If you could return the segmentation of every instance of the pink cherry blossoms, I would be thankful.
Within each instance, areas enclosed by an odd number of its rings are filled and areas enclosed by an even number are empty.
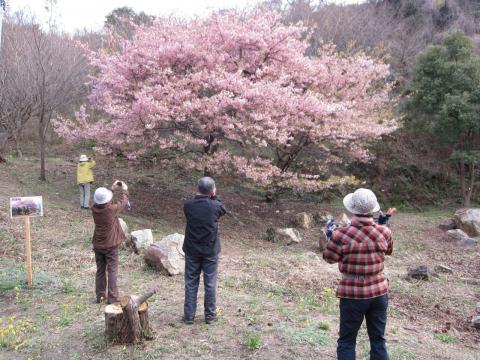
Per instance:
[[[304,56],[308,44],[304,27],[283,25],[278,14],[257,11],[243,16],[235,12],[215,13],[206,19],[182,20],[171,18],[158,20],[152,27],[138,28],[132,41],[124,42],[119,51],[89,52],[90,62],[96,69],[91,81],[92,89],[88,104],[82,107],[73,119],[59,119],[55,124],[56,131],[68,140],[92,139],[104,153],[122,153],[133,159],[153,151],[188,153],[182,160],[189,166],[206,167],[212,171],[238,174],[264,184],[283,183],[290,185],[310,183],[304,187],[311,190],[318,177],[315,173],[303,174],[304,170],[294,165],[300,154],[308,147],[349,147],[362,150],[365,142],[395,130],[397,124],[391,119],[379,118],[379,111],[387,104],[389,87],[385,79],[388,74],[388,66],[363,54],[343,56],[331,45],[322,46],[316,57]]]

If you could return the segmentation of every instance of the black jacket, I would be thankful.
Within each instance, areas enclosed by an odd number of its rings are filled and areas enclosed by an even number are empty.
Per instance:
[[[195,256],[216,256],[220,251],[220,242],[218,236],[218,221],[220,217],[224,215],[226,211],[221,201],[217,197],[212,198],[206,195],[197,195],[191,200],[187,201],[184,205],[184,212],[187,220],[183,250],[186,255]]]

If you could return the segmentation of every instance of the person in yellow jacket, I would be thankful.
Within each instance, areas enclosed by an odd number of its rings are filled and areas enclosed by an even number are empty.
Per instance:
[[[90,197],[90,185],[94,180],[92,168],[95,167],[96,163],[94,159],[89,158],[85,155],[81,155],[77,167],[77,183],[80,189],[80,204],[82,209],[89,209]]]

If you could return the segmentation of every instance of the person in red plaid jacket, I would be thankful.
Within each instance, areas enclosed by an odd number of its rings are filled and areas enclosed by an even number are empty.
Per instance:
[[[385,225],[376,224],[373,218],[373,213],[379,212],[380,208],[375,194],[370,189],[358,189],[353,193],[346,196],[343,201],[345,208],[353,215],[350,226],[335,228],[337,229],[326,233],[331,236],[323,253],[323,258],[329,263],[337,263],[342,276],[337,289],[337,295],[340,299],[340,330],[337,349],[337,356],[339,360],[355,360],[356,338],[360,327],[365,317],[371,347],[370,360],[387,360],[388,356],[384,336],[387,318],[388,296],[388,279],[383,275],[385,255],[391,255],[393,248],[392,234],[389,228]],[[396,210],[390,208],[386,215],[380,214],[381,223],[386,223]]]

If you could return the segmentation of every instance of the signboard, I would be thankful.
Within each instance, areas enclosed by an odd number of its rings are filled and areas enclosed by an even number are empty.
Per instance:
[[[27,216],[31,217],[38,216],[43,216],[43,200],[41,196],[30,196],[28,197],[14,197],[10,198],[10,214],[12,218],[17,217],[22,217]]]
[[[30,221],[30,217],[43,216],[43,200],[41,196],[31,196],[27,197],[14,197],[10,198],[10,214],[12,218],[23,218],[25,225],[25,239],[26,261],[27,284],[31,286],[33,283],[33,276],[31,262],[31,240]]]

